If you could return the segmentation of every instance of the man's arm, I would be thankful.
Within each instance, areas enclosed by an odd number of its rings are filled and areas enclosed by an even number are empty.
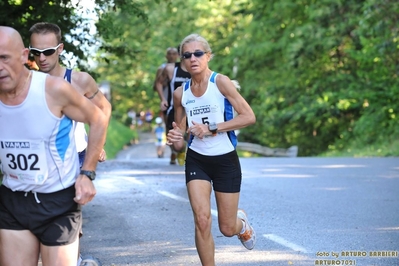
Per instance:
[[[161,74],[162,76],[162,72],[164,68],[164,66],[160,66],[157,70],[153,86],[153,88],[156,92],[157,90],[157,85],[156,87],[157,82],[160,77]]]
[[[168,63],[162,70],[162,71],[158,78],[157,78],[155,86],[156,86],[156,90],[158,94],[161,101],[160,107],[161,109],[161,111],[165,111],[169,106],[168,105],[167,98],[166,100],[163,92],[164,84],[166,84],[168,83],[170,79],[169,76],[170,68],[174,66],[174,64]]]
[[[99,89],[97,84],[90,74],[84,72],[80,72],[74,71],[72,74],[72,85],[78,89],[82,94],[103,111],[109,123],[111,116],[112,108],[110,103]],[[102,162],[106,160],[106,153],[103,148],[97,161]]]
[[[109,121],[111,116],[112,108],[110,103],[99,89],[97,84],[93,78],[88,73],[84,72],[75,72],[75,70],[72,74],[72,85],[82,91],[83,95],[92,101],[95,105],[101,109]]]

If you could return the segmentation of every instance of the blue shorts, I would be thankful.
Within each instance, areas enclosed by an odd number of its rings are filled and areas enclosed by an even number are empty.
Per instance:
[[[214,156],[208,156],[202,155],[188,148],[187,150],[186,159],[185,170],[186,184],[192,180],[206,180],[212,183],[214,191],[228,193],[235,193],[240,192],[242,177],[240,162],[236,150],[233,151],[226,154]]]
[[[43,245],[50,246],[58,246],[70,244],[76,241],[82,226],[82,216],[81,205],[77,204],[73,199],[75,196],[75,186],[57,192],[49,193],[37,193],[16,191],[14,192],[2,184],[0,187],[0,229],[17,230],[29,230],[34,234]]]
[[[80,152],[78,152],[79,163],[80,167],[81,168],[84,162],[86,154],[86,149]]]

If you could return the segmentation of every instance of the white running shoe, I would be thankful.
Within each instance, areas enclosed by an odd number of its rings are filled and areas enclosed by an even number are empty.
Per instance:
[[[238,209],[237,213],[237,217],[245,222],[245,232],[242,234],[238,234],[238,237],[243,245],[243,246],[249,250],[251,250],[254,248],[256,241],[256,234],[252,227],[249,223],[246,213],[242,209]]]
[[[78,263],[77,261],[77,266],[80,266],[82,261],[82,257],[80,253],[79,252]]]
[[[101,265],[100,261],[92,256],[88,255],[90,256],[87,256],[83,257],[81,262],[80,265],[81,266],[101,266]]]

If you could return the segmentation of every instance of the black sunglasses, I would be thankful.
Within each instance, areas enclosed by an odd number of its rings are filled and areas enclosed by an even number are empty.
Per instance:
[[[192,56],[193,55],[198,58],[201,57],[205,54],[207,53],[203,51],[196,51],[192,53],[186,52],[182,54],[182,58],[185,59],[190,59]]]
[[[60,43],[55,47],[47,48],[42,50],[35,48],[33,48],[29,46],[30,52],[35,56],[40,56],[41,52],[42,53],[46,56],[49,56],[55,53],[55,52],[59,47],[62,44]]]

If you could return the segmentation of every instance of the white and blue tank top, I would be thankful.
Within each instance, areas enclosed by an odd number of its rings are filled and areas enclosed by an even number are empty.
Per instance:
[[[66,116],[58,117],[53,114],[48,106],[46,98],[45,82],[48,75],[44,73],[33,71],[31,84],[26,98],[21,104],[13,106],[5,105],[0,100],[0,157],[2,162],[3,178],[3,185],[14,191],[28,191],[44,193],[49,193],[61,190],[69,187],[74,184],[79,172],[78,156],[75,145],[74,132],[74,124],[72,120]]]
[[[213,71],[209,79],[207,88],[203,95],[199,97],[194,96],[190,89],[191,80],[187,81],[183,86],[183,90],[181,103],[185,110],[187,116],[188,126],[192,125],[192,121],[204,124],[215,123],[219,123],[231,120],[234,116],[234,111],[232,105],[228,100],[219,90],[216,84],[217,73]],[[202,139],[191,136],[188,143],[188,147],[198,153],[209,156],[226,154],[236,149],[237,137],[234,131],[229,131],[227,132],[218,132],[216,136],[206,136]]]

